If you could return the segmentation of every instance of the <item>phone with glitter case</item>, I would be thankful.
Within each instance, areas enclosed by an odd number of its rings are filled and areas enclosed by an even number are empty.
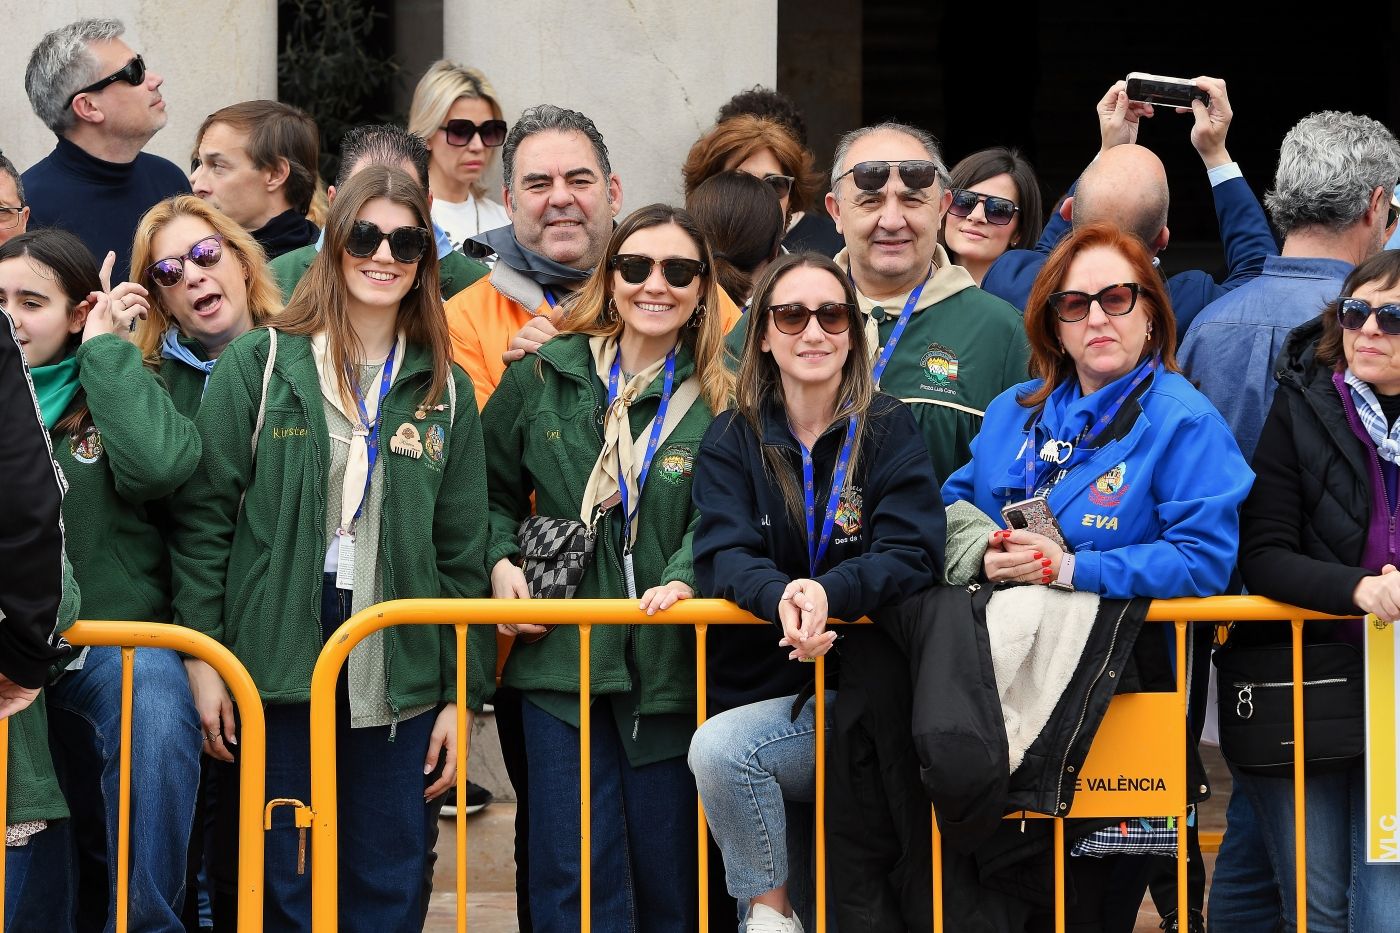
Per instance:
[[[1036,496],[1008,504],[1000,510],[1009,529],[1024,529],[1044,536],[1055,542],[1067,553],[1072,553],[1072,549],[1068,544],[1057,520],[1048,505],[1048,501],[1045,496]]]

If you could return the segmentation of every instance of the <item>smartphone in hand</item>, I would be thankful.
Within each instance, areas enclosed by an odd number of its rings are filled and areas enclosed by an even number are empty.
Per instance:
[[[1136,72],[1128,74],[1126,81],[1126,90],[1129,100],[1149,104],[1190,109],[1192,100],[1199,100],[1208,105],[1210,101],[1209,93],[1199,88],[1191,80]]]
[[[1065,553],[1072,553],[1072,549],[1068,544],[1045,496],[1035,496],[1024,500],[1007,504],[1001,511],[1008,528],[1013,529],[1024,529],[1044,536],[1054,541]]]

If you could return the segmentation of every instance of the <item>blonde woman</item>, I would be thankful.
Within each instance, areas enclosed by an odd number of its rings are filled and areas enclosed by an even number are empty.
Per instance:
[[[507,127],[495,90],[480,71],[441,59],[430,66],[416,87],[409,115],[409,131],[426,140],[430,151],[429,186],[432,196],[432,220],[448,233],[454,250],[460,249],[465,241],[481,232],[506,226],[511,222],[502,204],[485,197],[486,190],[483,179],[506,137]]]
[[[280,294],[269,272],[263,252],[250,233],[203,200],[193,195],[180,195],[158,203],[141,218],[132,245],[132,277],[149,294],[149,316],[138,327],[136,341],[148,365],[158,369],[180,414],[194,418],[210,375],[222,350],[233,340],[254,327],[269,323],[282,307]]]

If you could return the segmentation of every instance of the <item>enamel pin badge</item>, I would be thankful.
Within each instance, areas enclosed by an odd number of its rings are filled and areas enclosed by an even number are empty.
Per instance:
[[[400,426],[391,439],[390,448],[392,452],[415,459],[420,459],[424,451],[419,431],[415,425],[406,422]]]

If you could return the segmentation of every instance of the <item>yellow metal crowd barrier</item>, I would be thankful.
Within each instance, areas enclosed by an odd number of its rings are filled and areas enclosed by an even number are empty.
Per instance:
[[[79,621],[63,634],[75,646],[120,646],[122,655],[122,706],[116,889],[114,922],[117,933],[126,933],[130,862],[131,726],[135,650],[146,648],[172,649],[207,662],[222,676],[241,715],[241,782],[239,826],[238,933],[259,933],[262,929],[263,836],[260,823],[265,781],[265,734],[262,702],[250,675],[227,648],[199,632],[169,624],[143,622]],[[0,720],[0,812],[5,812],[8,765],[8,720]],[[0,926],[4,916],[4,859],[0,859]]]

